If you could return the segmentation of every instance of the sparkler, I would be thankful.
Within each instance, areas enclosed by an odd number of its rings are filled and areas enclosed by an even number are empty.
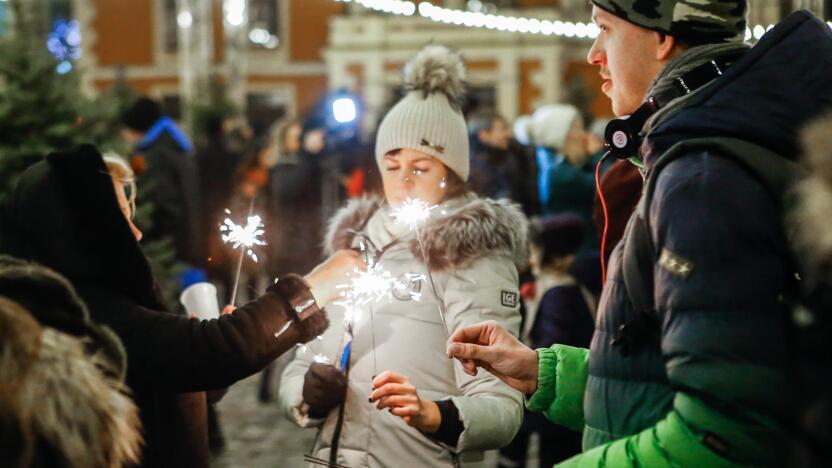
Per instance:
[[[353,316],[361,313],[357,308],[373,302],[377,302],[385,298],[391,299],[393,290],[397,287],[402,287],[401,283],[382,267],[382,263],[376,263],[368,266],[366,271],[361,271],[356,268],[349,284],[338,285],[337,288],[343,290],[341,293],[342,299],[334,303],[343,306],[348,310],[344,320],[357,318]]]
[[[341,295],[342,299],[333,303],[344,307],[344,334],[341,357],[339,365],[342,371],[346,370],[350,355],[354,326],[360,320],[363,308],[369,304],[385,299],[391,300],[393,290],[400,284],[388,271],[384,270],[382,264],[373,262],[366,253],[366,246],[362,243],[362,251],[368,264],[366,272],[355,268],[349,284],[338,285],[337,288],[342,290]],[[373,356],[375,362],[375,346],[374,323],[371,323],[371,331],[373,342]],[[374,319],[372,309],[370,310],[371,320]]]
[[[421,253],[426,265],[427,275],[433,292],[437,299],[436,301],[437,307],[447,338],[450,338],[450,332],[445,317],[444,306],[438,296],[437,291],[432,275],[429,264],[427,252],[422,241],[420,230],[420,225],[429,219],[432,210],[437,208],[419,199],[407,198],[403,204],[391,211],[391,215],[397,224],[405,224],[415,233],[420,249]]]
[[[243,259],[247,254],[255,263],[259,260],[253,249],[255,245],[261,246],[267,244],[260,237],[265,233],[260,215],[252,215],[254,200],[252,200],[246,224],[242,226],[235,223],[227,217],[220,226],[221,238],[224,243],[231,244],[233,249],[240,249],[240,250],[230,304],[235,305],[239,280],[242,266]],[[230,210],[226,209],[226,214],[231,214]]]
[[[391,215],[397,224],[406,224],[411,230],[415,230],[418,234],[418,229],[419,225],[429,219],[431,212],[437,206],[432,206],[425,202],[419,199],[407,198],[401,206],[391,211]]]

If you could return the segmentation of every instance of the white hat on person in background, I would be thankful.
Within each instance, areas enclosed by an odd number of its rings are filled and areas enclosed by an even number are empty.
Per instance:
[[[515,121],[513,127],[513,134],[518,142],[524,145],[534,145],[534,141],[532,137],[533,120],[531,115],[521,115]]]
[[[564,144],[575,119],[581,116],[577,108],[568,104],[552,104],[543,106],[536,110],[532,117],[532,138],[536,146],[541,146],[549,148],[561,149]]]

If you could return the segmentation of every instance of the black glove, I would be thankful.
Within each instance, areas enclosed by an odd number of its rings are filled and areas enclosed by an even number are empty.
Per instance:
[[[302,396],[305,403],[310,406],[309,415],[315,418],[325,417],[333,409],[343,403],[346,397],[347,383],[347,377],[338,369],[332,365],[320,363],[312,363],[305,375]]]

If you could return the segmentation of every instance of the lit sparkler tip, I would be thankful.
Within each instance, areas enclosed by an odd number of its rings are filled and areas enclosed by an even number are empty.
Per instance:
[[[386,298],[391,299],[394,290],[401,287],[401,283],[391,275],[389,271],[384,270],[382,264],[376,263],[363,271],[355,269],[349,283],[336,286],[341,292],[341,299],[334,303],[345,308],[344,320],[345,324],[352,325],[361,318],[361,307]]]
[[[229,218],[225,218],[220,228],[222,241],[226,243],[232,244],[232,248],[236,249],[243,246],[248,256],[257,262],[258,258],[251,248],[256,245],[266,245],[266,242],[259,237],[266,233],[262,228],[262,218],[258,215],[247,217],[247,223],[243,226],[237,225],[234,221]],[[230,210],[225,211],[230,214]]]
[[[416,229],[418,225],[430,218],[430,212],[437,206],[431,206],[426,202],[419,199],[407,198],[403,204],[397,208],[391,211],[391,215],[397,224],[406,224],[412,229]]]

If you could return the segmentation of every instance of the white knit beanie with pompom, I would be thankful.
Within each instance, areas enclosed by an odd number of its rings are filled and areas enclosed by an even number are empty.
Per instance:
[[[468,132],[460,105],[463,98],[465,70],[460,54],[443,46],[431,45],[424,48],[405,68],[405,84],[408,92],[385,116],[378,129],[375,152],[377,163],[381,169],[384,156],[392,151],[407,148],[430,154],[443,163],[464,181],[468,180],[470,169]]]

